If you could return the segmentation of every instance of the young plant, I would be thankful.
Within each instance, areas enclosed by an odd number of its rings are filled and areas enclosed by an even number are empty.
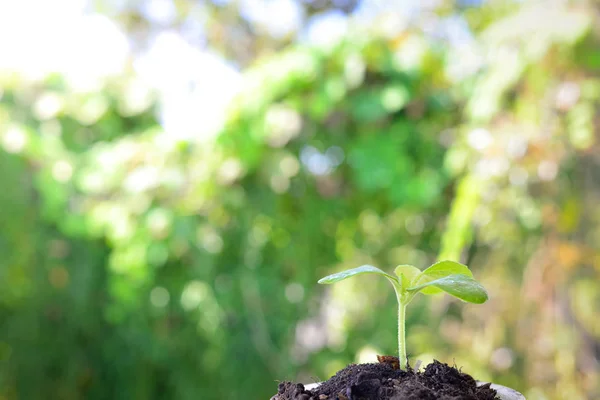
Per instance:
[[[405,333],[406,307],[419,292],[429,295],[445,292],[464,301],[479,304],[484,303],[488,298],[487,292],[483,286],[473,279],[473,275],[467,266],[453,261],[442,261],[434,264],[422,271],[411,265],[401,265],[395,268],[395,277],[371,265],[366,265],[327,276],[319,280],[319,284],[331,284],[361,274],[371,273],[384,276],[390,281],[395,291],[398,304],[398,340],[400,369],[406,369],[407,359]]]

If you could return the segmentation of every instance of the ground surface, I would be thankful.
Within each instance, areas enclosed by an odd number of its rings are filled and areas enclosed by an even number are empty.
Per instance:
[[[278,392],[271,400],[422,400],[496,400],[496,392],[487,385],[477,387],[475,380],[471,376],[445,364],[435,361],[427,366],[423,372],[404,371],[397,369],[397,364],[388,360],[384,362],[369,364],[356,364],[350,365],[312,391],[306,390],[303,385],[290,382],[279,383]]]

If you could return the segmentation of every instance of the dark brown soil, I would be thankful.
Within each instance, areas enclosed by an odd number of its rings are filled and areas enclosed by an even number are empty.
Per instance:
[[[423,372],[413,372],[410,368],[406,371],[396,369],[392,363],[356,364],[350,365],[312,391],[305,390],[303,385],[290,382],[279,383],[278,392],[271,400],[492,400],[496,399],[496,391],[490,388],[489,384],[478,387],[475,380],[469,375],[438,361],[434,361],[426,367]]]

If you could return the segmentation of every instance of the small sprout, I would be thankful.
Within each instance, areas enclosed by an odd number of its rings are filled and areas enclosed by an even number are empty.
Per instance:
[[[473,275],[467,266],[453,261],[441,261],[432,265],[423,271],[411,265],[401,265],[396,268],[393,276],[371,265],[366,265],[327,276],[319,280],[319,284],[331,284],[357,275],[369,273],[381,275],[388,279],[394,288],[398,304],[398,338],[400,369],[406,369],[407,361],[405,331],[406,307],[418,292],[430,295],[445,292],[464,301],[477,304],[483,303],[489,298],[485,288],[474,279]]]

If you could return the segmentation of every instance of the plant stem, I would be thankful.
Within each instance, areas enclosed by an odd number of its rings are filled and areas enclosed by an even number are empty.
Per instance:
[[[407,365],[406,343],[405,326],[406,314],[405,316],[406,309],[406,305],[399,301],[398,316],[398,335],[399,357],[399,364],[401,370],[405,370]]]

